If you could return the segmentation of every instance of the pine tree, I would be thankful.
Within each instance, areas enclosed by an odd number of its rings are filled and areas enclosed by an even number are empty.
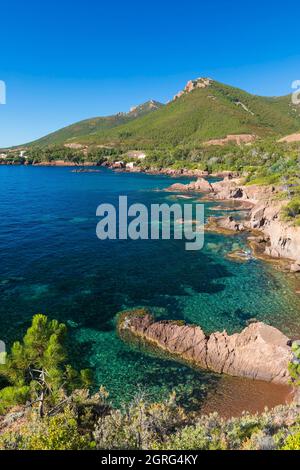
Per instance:
[[[87,387],[91,384],[91,374],[89,370],[76,371],[72,366],[66,363],[67,357],[65,346],[66,326],[56,320],[50,320],[44,315],[38,314],[33,317],[32,323],[25,335],[22,342],[17,341],[13,345],[4,365],[0,366],[0,373],[7,381],[7,386],[0,391],[1,412],[11,405],[29,402],[30,405],[38,404],[40,418],[45,415],[45,407],[53,406],[63,399],[76,388]]]

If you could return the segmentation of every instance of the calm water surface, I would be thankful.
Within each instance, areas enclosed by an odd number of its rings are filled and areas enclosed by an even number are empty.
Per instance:
[[[245,236],[206,235],[204,249],[198,252],[186,252],[184,241],[99,241],[96,236],[96,207],[103,202],[117,204],[119,195],[127,195],[130,202],[150,203],[174,202],[177,196],[161,191],[175,181],[167,177],[112,172],[104,169],[99,173],[73,173],[70,168],[15,167],[0,166],[0,338],[9,344],[22,336],[34,314],[40,312],[65,322],[69,325],[71,359],[76,366],[93,367],[97,383],[106,386],[116,404],[133,396],[138,385],[148,390],[149,396],[158,399],[168,395],[174,388],[180,398],[191,406],[207,408],[207,397],[219,408],[229,406],[233,411],[239,407],[241,390],[250,389],[248,402],[265,402],[268,395],[274,402],[282,400],[282,394],[267,384],[245,387],[241,381],[198,371],[164,357],[125,344],[115,335],[115,316],[118,311],[139,306],[149,306],[158,318],[181,319],[201,325],[207,332],[226,328],[230,332],[241,330],[250,318],[257,318],[280,328],[288,334],[300,334],[300,300],[295,293],[295,277],[285,276],[270,265],[254,260],[242,263],[227,259],[226,254],[235,248],[245,246]],[[219,214],[210,210],[215,204],[206,204],[206,216]],[[229,390],[236,390],[237,401],[232,404],[232,394]]]

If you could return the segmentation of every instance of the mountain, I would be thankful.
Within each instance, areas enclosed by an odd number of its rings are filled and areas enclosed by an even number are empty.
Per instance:
[[[132,117],[139,117],[148,113],[152,111],[154,111],[164,106],[164,104],[154,100],[150,100],[140,105],[132,107],[128,113],[127,112],[127,116]]]
[[[95,135],[99,132],[108,130],[121,125],[126,124],[133,120],[156,110],[164,106],[163,104],[153,100],[151,100],[139,105],[131,108],[128,113],[118,113],[115,115],[103,117],[97,117],[81,121],[63,128],[37,140],[28,144],[29,145],[37,145],[41,146],[55,144],[61,144],[76,139],[79,143],[82,137],[86,138],[91,135]]]
[[[232,134],[238,135],[244,134],[262,137],[274,136],[279,138],[288,134],[294,133],[300,130],[300,107],[292,104],[291,96],[275,97],[263,97],[251,94],[240,89],[223,84],[208,78],[198,78],[187,83],[186,87],[175,96],[173,100],[165,105],[152,101],[132,109],[129,113],[103,118],[97,118],[80,122],[49,135],[35,142],[35,144],[61,143],[66,141],[70,143],[121,145],[129,147],[150,148],[175,146],[180,144],[192,146],[215,139],[223,139]]]

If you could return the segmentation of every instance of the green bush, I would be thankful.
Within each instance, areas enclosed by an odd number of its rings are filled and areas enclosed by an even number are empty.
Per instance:
[[[164,442],[166,437],[187,422],[187,418],[183,410],[176,405],[175,395],[171,396],[169,401],[161,403],[149,403],[141,393],[130,405],[118,410],[112,409],[108,415],[100,418],[96,426],[94,436],[96,443],[97,449],[150,449]]]
[[[292,345],[292,349],[293,357],[292,361],[289,363],[288,368],[291,378],[293,384],[297,386],[300,386],[300,345],[299,341],[294,341]]]
[[[66,354],[63,341],[66,331],[65,326],[42,315],[36,315],[22,342],[15,342],[7,358],[7,364],[0,370],[7,382],[0,392],[0,412],[3,413],[10,408],[18,407],[1,419],[0,449],[59,450],[108,449],[201,450],[267,450],[271,449],[300,450],[300,407],[294,404],[279,407],[256,416],[246,412],[240,417],[224,420],[216,413],[206,416],[184,411],[178,404],[174,393],[168,399],[160,403],[153,403],[147,399],[146,394],[140,392],[132,402],[116,410],[108,404],[108,394],[102,386],[96,395],[90,395],[87,387],[90,383],[90,371],[76,372],[70,365],[66,364]],[[37,367],[41,370],[46,369],[51,391],[45,388],[45,400],[43,417],[33,404],[40,400],[41,384],[33,375]],[[294,341],[292,347],[293,359],[289,365],[289,371],[294,385],[300,385],[300,341]],[[119,321],[124,321],[128,311],[119,316]],[[22,406],[28,401],[32,401],[32,406]],[[138,310],[134,313],[146,314],[144,310]]]
[[[8,386],[0,390],[0,414],[2,414],[9,408],[15,405],[18,405],[24,403],[29,399],[30,395],[30,387],[25,385],[21,386]]]
[[[22,342],[16,341],[13,345],[10,352],[6,357],[6,363],[0,366],[0,374],[7,382],[7,386],[0,390],[1,405],[0,412],[4,412],[6,408],[18,404],[24,403],[28,400],[40,404],[40,413],[44,413],[44,407],[51,406],[77,388],[88,387],[91,382],[91,375],[89,371],[85,370],[78,372],[67,363],[67,357],[65,345],[66,331],[66,326],[56,320],[49,320],[46,316],[39,314],[33,317],[32,323],[25,335]]]
[[[283,450],[300,450],[300,427],[298,426],[295,431],[290,434],[285,441],[284,445],[280,448]]]
[[[300,198],[296,197],[297,198],[292,199],[283,209],[282,213],[285,220],[291,220],[297,223],[297,225],[300,219]]]
[[[42,420],[33,419],[29,422],[22,426],[15,432],[9,432],[3,433],[0,437],[0,449],[33,450],[76,450],[93,449],[95,445],[89,433],[83,432],[78,426],[77,418],[74,412],[67,407],[64,412],[56,416]]]

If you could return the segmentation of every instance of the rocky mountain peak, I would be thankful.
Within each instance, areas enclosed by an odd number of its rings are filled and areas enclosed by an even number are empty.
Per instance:
[[[179,92],[174,96],[173,100],[175,100],[179,98],[183,95],[187,93],[189,93],[195,89],[200,88],[206,88],[210,86],[213,81],[212,79],[203,77],[201,77],[196,79],[188,81],[184,89]]]
[[[140,105],[131,107],[129,112],[127,113],[130,115],[132,115],[137,116],[149,112],[147,111],[152,111],[158,109],[163,106],[163,104],[152,99]]]

